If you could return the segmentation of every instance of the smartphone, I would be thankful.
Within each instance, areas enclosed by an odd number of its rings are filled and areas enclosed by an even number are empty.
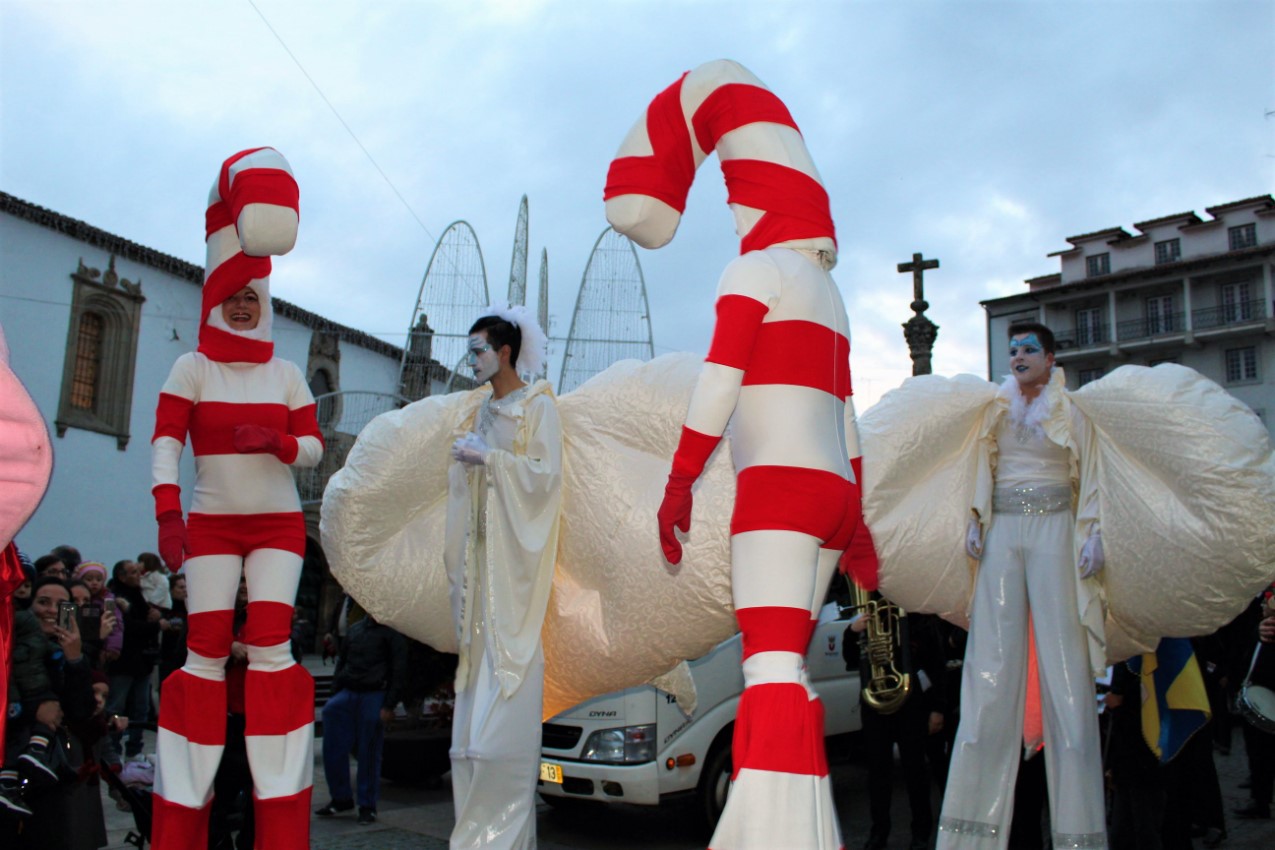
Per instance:
[[[116,614],[116,606],[114,598],[108,598],[103,600],[103,613],[108,613]]]
[[[102,606],[95,602],[91,602],[80,607],[78,614],[79,627],[81,634],[92,640],[97,640],[101,628]]]
[[[56,623],[59,628],[70,631],[71,627],[72,619],[76,617],[77,611],[77,606],[73,603],[61,600],[58,604],[57,618]]]

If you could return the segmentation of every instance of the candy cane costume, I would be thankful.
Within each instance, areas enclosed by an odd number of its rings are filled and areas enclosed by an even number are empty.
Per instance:
[[[305,548],[305,525],[289,465],[314,466],[324,453],[312,396],[297,365],[273,356],[269,286],[270,256],[289,252],[296,241],[299,191],[284,157],[272,148],[259,148],[239,153],[224,162],[210,194],[206,225],[207,259],[198,350],[177,359],[160,395],[152,447],[154,487],[160,551],[170,568],[184,567],[189,589],[188,660],[165,682],[160,710],[153,841],[156,849],[205,847],[213,782],[225,743],[226,717],[225,663],[230,653],[234,601],[241,573],[246,578],[249,602],[244,636],[249,660],[245,686],[246,744],[254,781],[256,846],[263,848],[308,848],[313,746],[313,680],[292,658],[289,643],[293,606]],[[257,297],[261,316],[252,329],[237,330],[224,319],[220,306],[246,288]],[[188,433],[195,456],[196,481],[187,522],[181,520],[179,461]]]
[[[673,529],[689,532],[693,486],[730,423],[737,487],[731,530],[732,595],[743,640],[744,690],[735,725],[733,785],[711,848],[839,848],[842,844],[834,810],[823,741],[823,707],[806,678],[804,654],[833,571],[860,526],[857,449],[852,413],[848,321],[838,289],[828,272],[835,263],[836,244],[828,197],[793,119],[782,102],[741,65],[723,60],[699,66],[657,96],[624,141],[609,171],[605,197],[611,225],[647,248],[665,244],[675,232],[696,167],[715,148],[720,157],[743,254],[725,269],[718,288],[716,325],[707,361],[693,393],[659,513],[660,538],[668,561],[678,563],[683,552]],[[870,568],[861,577],[874,585]]]

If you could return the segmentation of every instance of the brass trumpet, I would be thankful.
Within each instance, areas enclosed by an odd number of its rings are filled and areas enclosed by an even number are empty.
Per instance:
[[[862,613],[867,627],[859,635],[860,650],[866,659],[869,675],[868,681],[862,685],[863,700],[872,708],[882,714],[891,714],[898,710],[907,698],[911,685],[911,675],[900,670],[901,665],[906,670],[906,624],[905,613],[900,607],[885,599],[872,597],[871,593],[852,582],[853,607]]]

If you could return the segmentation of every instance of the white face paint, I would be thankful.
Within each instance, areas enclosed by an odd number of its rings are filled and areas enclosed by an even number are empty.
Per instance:
[[[1048,382],[1050,371],[1054,363],[1054,355],[1046,352],[1034,333],[1017,334],[1010,339],[1009,351],[1011,372],[1021,387],[1043,385]]]
[[[499,370],[499,357],[497,353],[488,342],[485,330],[469,336],[467,363],[474,371],[475,380],[481,384],[490,380]]]

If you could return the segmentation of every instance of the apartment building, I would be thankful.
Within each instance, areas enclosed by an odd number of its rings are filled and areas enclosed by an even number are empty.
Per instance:
[[[1066,368],[1068,386],[1074,389],[1125,364],[1154,365],[1165,362],[1181,363],[1211,378],[1253,409],[1270,429],[1275,404],[1275,198],[1268,194],[1205,208],[1206,217],[1188,211],[1136,223],[1129,229],[1114,227],[1067,238],[1070,247],[1048,255],[1059,259],[1060,271],[1027,280],[1025,293],[980,302],[986,311],[989,376],[993,381],[1008,373],[1007,327],[1016,320],[1037,320],[1049,326],[1057,335],[1057,362]]]

